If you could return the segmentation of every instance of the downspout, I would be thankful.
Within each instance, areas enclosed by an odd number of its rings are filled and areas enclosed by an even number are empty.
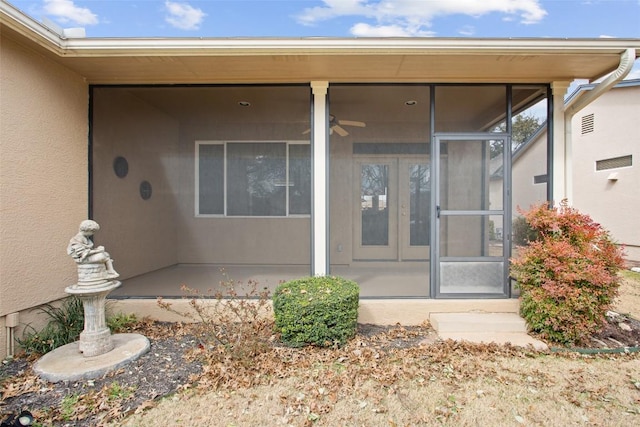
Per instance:
[[[632,68],[636,57],[636,53],[634,48],[628,48],[621,54],[618,68],[591,90],[581,96],[577,97],[564,107],[565,154],[565,195],[570,205],[573,200],[572,146],[572,119],[578,112],[594,101],[603,94],[609,90],[628,75]]]

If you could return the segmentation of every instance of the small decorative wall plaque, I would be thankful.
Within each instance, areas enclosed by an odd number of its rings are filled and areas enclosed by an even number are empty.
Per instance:
[[[147,200],[151,198],[152,192],[152,188],[151,184],[147,181],[142,181],[140,185],[140,190],[139,188],[141,198],[144,200]]]
[[[128,173],[128,162],[125,157],[119,156],[114,159],[113,166],[115,174],[120,178],[125,178]]]

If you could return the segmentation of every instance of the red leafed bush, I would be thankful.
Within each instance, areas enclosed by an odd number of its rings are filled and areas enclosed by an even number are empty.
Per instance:
[[[617,273],[623,266],[623,249],[614,242],[608,232],[586,215],[568,206],[564,200],[558,208],[550,208],[545,204],[535,206],[526,212],[521,212],[537,238],[518,250],[517,256],[511,261],[511,276],[517,280],[521,293],[520,312],[531,330],[547,340],[564,344],[581,344],[603,327],[606,313],[617,294],[620,280]]]

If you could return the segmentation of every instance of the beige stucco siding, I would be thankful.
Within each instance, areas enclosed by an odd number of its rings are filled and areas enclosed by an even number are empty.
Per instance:
[[[640,260],[640,100],[640,85],[631,87],[615,88],[578,113],[573,121],[574,206],[590,215],[608,229],[616,240],[626,245],[629,259]],[[596,171],[596,161],[628,155],[632,155],[634,166],[606,170]],[[582,117],[593,114],[593,131],[582,134]],[[617,174],[617,181],[607,179],[613,173]]]
[[[180,263],[252,264],[281,264],[302,265],[310,263],[310,216],[297,217],[263,218],[241,217],[215,217],[197,216],[195,210],[196,187],[195,170],[195,149],[196,141],[260,141],[273,142],[301,140],[303,136],[299,132],[283,131],[283,127],[274,126],[266,118],[264,123],[246,123],[220,122],[213,124],[204,120],[198,120],[182,123],[183,128],[180,141],[180,157],[182,164],[179,186],[181,190],[179,196],[179,251],[178,258]]]
[[[87,216],[88,136],[88,91],[86,82],[78,75],[4,37],[1,41],[0,79],[0,207],[0,316],[39,305],[64,296],[64,288],[76,281],[75,265],[65,252],[70,237],[77,231],[78,223]]]
[[[94,216],[104,230],[95,241],[105,246],[115,260],[115,267],[124,279],[178,263],[191,264],[310,264],[310,220],[308,216],[289,218],[233,218],[197,216],[195,210],[195,157],[197,141],[221,142],[230,141],[284,141],[301,139],[300,126],[283,133],[283,127],[277,127],[267,118],[238,124],[237,118],[223,116],[227,111],[215,114],[209,110],[202,110],[186,115],[182,112],[154,105],[138,96],[146,90],[100,87],[94,89],[93,131],[94,151]],[[118,155],[128,159],[129,173],[125,178],[118,178],[113,171],[113,161]],[[153,196],[148,200],[141,200],[138,186],[143,179],[153,185]],[[188,110],[190,102],[174,96],[168,104],[181,105]],[[199,96],[207,97],[203,90]]]
[[[175,119],[125,91],[94,88],[93,131],[94,180],[93,193],[94,218],[102,226],[95,238],[96,243],[105,246],[114,260],[114,266],[123,279],[158,269],[177,263],[177,235],[176,231],[177,193],[177,143],[179,136],[179,124]],[[128,174],[121,178],[114,173],[114,161],[116,157],[124,157],[128,163]],[[146,200],[141,197],[140,185],[144,180],[151,184],[151,197]],[[102,95],[109,90],[110,96]]]
[[[514,217],[521,216],[519,210],[527,210],[533,205],[545,202],[547,198],[547,185],[543,183],[538,184],[534,183],[534,177],[547,174],[547,168],[546,160],[547,146],[546,144],[547,136],[546,132],[542,132],[525,150],[513,163],[512,172],[512,200],[513,208],[512,212]]]

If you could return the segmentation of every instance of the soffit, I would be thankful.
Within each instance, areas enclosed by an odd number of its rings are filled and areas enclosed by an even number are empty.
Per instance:
[[[59,62],[75,71],[94,84],[181,83],[290,83],[324,80],[332,82],[521,82],[542,83],[579,78],[594,79],[614,70],[619,62],[619,54],[593,56],[577,54],[571,55],[526,54],[512,55],[481,54],[470,55],[426,53],[409,55],[390,52],[383,54],[316,54],[224,56],[197,56],[67,57],[58,58]]]

